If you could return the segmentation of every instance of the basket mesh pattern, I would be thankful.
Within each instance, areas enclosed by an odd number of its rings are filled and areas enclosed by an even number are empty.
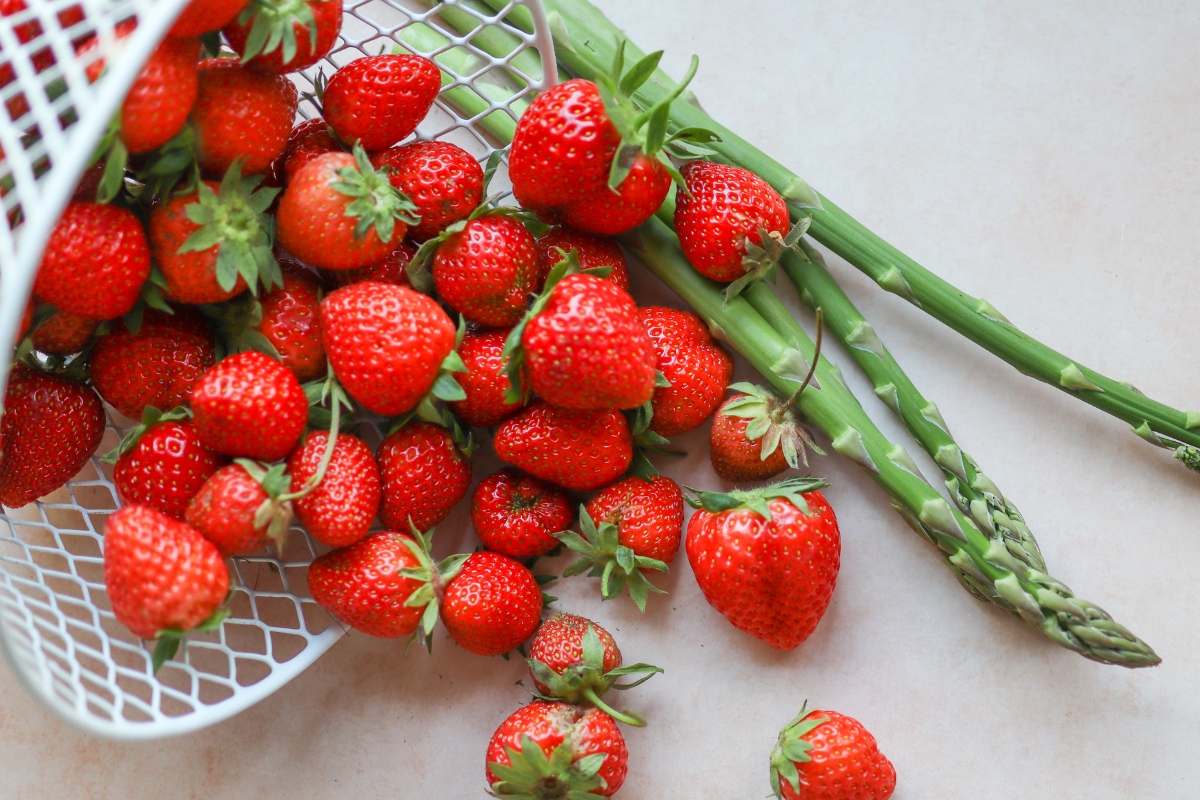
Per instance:
[[[314,661],[342,635],[342,629],[307,596],[305,572],[320,550],[301,528],[294,529],[283,554],[268,550],[228,561],[235,586],[231,616],[217,632],[192,636],[178,658],[152,675],[149,648],[114,620],[103,585],[103,534],[106,518],[119,507],[110,467],[94,456],[79,475],[58,491],[22,509],[0,509],[0,643],[27,686],[54,711],[79,726],[115,738],[155,738],[201,728],[237,713],[280,687]],[[26,0],[28,9],[0,19],[0,95],[8,113],[0,113],[0,190],[6,219],[0,225],[0,389],[7,372],[12,340],[45,239],[136,72],[183,6],[183,0]],[[319,68],[327,74],[354,58],[401,48],[433,57],[443,69],[443,93],[415,138],[451,140],[484,161],[495,151],[488,125],[513,124],[529,94],[554,83],[552,45],[538,0],[514,0],[532,11],[538,33],[532,37],[499,21],[502,16],[465,0],[347,0],[339,42],[323,64],[294,77],[301,91],[310,91]],[[91,34],[101,37],[108,70],[90,85],[71,43]],[[110,450],[133,423],[109,408],[109,425],[98,453]],[[140,23],[118,56],[110,48],[115,23],[134,15]],[[471,14],[471,32],[460,37],[441,22],[448,13]],[[495,56],[497,35],[519,47],[507,56]],[[82,20],[65,27],[58,21],[73,8],[83,8]],[[368,423],[360,431],[373,447],[380,441],[378,428]],[[304,118],[319,113],[309,100],[299,110]],[[492,191],[507,184],[502,164]]]

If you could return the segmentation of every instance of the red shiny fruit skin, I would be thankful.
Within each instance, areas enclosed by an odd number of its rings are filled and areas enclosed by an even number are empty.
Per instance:
[[[710,434],[710,458],[714,471],[725,480],[736,483],[764,481],[787,470],[788,465],[781,447],[776,448],[766,459],[761,458],[762,439],[752,441],[747,438],[746,430],[750,420],[725,414],[721,411],[733,401],[745,396],[741,393],[734,393],[714,413]]]
[[[198,192],[176,194],[164,202],[157,203],[151,211],[149,219],[149,239],[154,259],[168,285],[163,293],[165,298],[174,302],[192,304],[220,303],[239,295],[247,289],[246,281],[239,274],[230,290],[223,289],[217,281],[217,263],[220,251],[220,244],[198,251],[180,252],[184,242],[201,227],[188,217],[188,208],[198,204]],[[205,181],[207,188],[219,195],[220,184],[215,181]]]
[[[328,80],[322,99],[322,114],[341,140],[349,144],[360,143],[365,150],[376,151],[390,147],[413,133],[432,107],[441,87],[441,74],[436,64],[422,56],[410,54],[382,54],[355,59],[337,70]]]
[[[447,583],[444,589],[441,607],[441,619],[453,639],[464,649],[481,656],[500,655],[516,648],[533,634],[539,623],[543,602],[540,588],[532,573],[518,561],[497,553],[482,551],[471,554],[458,574]]]
[[[123,505],[145,505],[176,519],[183,519],[188,503],[212,475],[225,464],[227,460],[202,445],[190,421],[169,421],[159,423],[145,432],[133,448],[120,456],[114,467],[113,482]]]
[[[607,522],[617,525],[619,543],[633,550],[636,555],[671,563],[677,552],[682,538],[684,504],[681,490],[673,480],[663,475],[657,475],[647,481],[633,475],[604,489],[587,504],[588,512],[596,523]]]
[[[340,431],[323,481],[309,494],[292,502],[296,517],[313,537],[324,544],[336,547],[351,545],[365,536],[378,511],[382,493],[381,479],[377,463],[369,447],[361,439]],[[288,472],[292,477],[291,492],[299,492],[316,472],[329,438],[328,432],[317,431],[309,434],[288,458]]]
[[[300,122],[291,130],[284,152],[273,162],[270,177],[273,186],[285,187],[298,170],[314,158],[326,153],[343,151],[343,146],[331,134],[325,121],[319,117]]]
[[[199,88],[192,114],[197,161],[206,176],[219,180],[237,159],[242,159],[242,175],[266,173],[286,148],[298,104],[298,95],[295,85],[286,78],[242,66],[233,57],[202,60],[199,65]],[[330,0],[329,5],[340,0]]]
[[[564,210],[564,221],[569,225],[585,232],[612,236],[621,234],[636,228],[653,216],[666,198],[673,181],[663,164],[655,157],[639,154],[636,158],[630,172],[617,188],[616,192],[607,188],[594,196],[568,205]]]
[[[733,359],[715,342],[705,323],[693,313],[676,309],[652,306],[639,308],[639,315],[647,331],[656,354],[656,368],[672,385],[664,387],[656,386],[652,401],[651,430],[668,437],[688,432],[698,427],[713,414],[721,404],[733,373]]]
[[[308,569],[308,586],[314,601],[343,624],[375,637],[397,638],[415,634],[425,607],[409,607],[404,604],[422,585],[420,581],[400,575],[400,570],[421,566],[405,542],[415,541],[408,534],[379,531],[349,546],[336,549],[314,560]]]
[[[361,268],[349,270],[322,270],[321,274],[327,281],[340,288],[367,281],[412,288],[406,269],[417,251],[417,246],[407,239],[398,244],[393,251],[380,260]]]
[[[626,260],[617,242],[610,238],[580,231],[565,226],[555,226],[536,239],[539,255],[539,290],[553,267],[564,257],[563,253],[576,252],[582,269],[610,268],[610,272],[606,279],[629,293],[630,285]]]
[[[43,321],[34,332],[32,341],[35,349],[45,353],[64,355],[81,352],[90,340],[98,325],[97,321],[60,311],[56,311],[53,315]]]
[[[279,362],[255,351],[247,351],[227,357],[208,370],[196,384],[191,399],[197,433],[206,446],[221,454],[270,462],[281,460],[287,456],[303,432],[307,422],[308,402],[304,392],[294,374]]]
[[[560,543],[552,534],[567,530],[574,518],[574,508],[566,494],[556,487],[507,467],[487,477],[477,485],[472,497],[471,520],[476,533],[488,549],[520,560],[544,554]]]
[[[307,5],[311,9],[316,27],[316,45],[312,47],[310,30],[298,22],[293,24],[297,47],[295,55],[289,61],[284,61],[282,45],[268,53],[260,53],[249,60],[248,65],[259,71],[279,75],[299,71],[315,64],[327,55],[336,44],[343,20],[343,0],[311,0]],[[243,23],[236,17],[222,28],[222,32],[232,48],[240,55],[244,52],[254,20],[253,16]]]
[[[500,459],[544,480],[574,491],[590,491],[607,485],[620,477],[627,470],[632,459],[632,436],[625,416],[615,409],[599,411],[576,411],[558,408],[538,400],[500,425],[493,440],[495,452]]]
[[[219,30],[234,20],[250,0],[191,0],[169,30],[168,37],[193,37],[205,33]]]
[[[588,625],[591,625],[602,647],[602,671],[606,673],[618,668],[623,664],[622,654],[612,635],[601,626],[581,616],[559,612],[542,622],[530,643],[529,658],[540,662],[556,673],[563,674],[568,669],[583,662],[583,641]],[[538,690],[544,694],[550,694],[550,688],[531,676]]]
[[[488,215],[468,221],[462,231],[451,235],[438,246],[433,260],[432,277],[438,295],[444,302],[471,322],[485,326],[513,326],[524,316],[528,297],[534,291],[538,277],[536,241],[522,223],[508,215]]]
[[[326,375],[326,359],[318,321],[318,309],[322,294],[320,283],[312,273],[294,264],[281,263],[283,286],[274,288],[261,298],[262,319],[257,328],[276,349],[283,364],[294,372],[301,384]]]
[[[262,486],[239,464],[231,464],[220,469],[211,476],[189,502],[185,511],[185,520],[218,548],[223,556],[249,555],[267,544],[267,526],[255,526],[255,515],[261,505],[270,499]]]
[[[483,199],[484,172],[478,161],[466,151],[453,143],[435,140],[413,142],[374,153],[371,161],[378,167],[390,167],[389,181],[416,205],[420,222],[409,229],[410,236],[419,241],[430,239],[451,223],[467,218]]]
[[[458,349],[459,354],[468,370],[464,373],[456,373],[456,378],[466,394],[466,399],[448,403],[454,414],[469,425],[480,427],[489,427],[499,424],[525,406],[525,401],[508,402],[503,398],[510,384],[504,373],[506,359],[503,354],[504,346],[511,329],[507,328],[468,331]]]
[[[827,720],[802,737],[814,747],[809,751],[810,761],[794,762],[799,774],[800,792],[795,792],[786,780],[779,781],[784,800],[805,800],[812,798],[835,800],[888,800],[895,791],[896,773],[894,766],[879,750],[875,738],[857,720],[834,711],[814,710],[805,715],[805,719],[821,717]]]
[[[457,503],[465,497],[470,486],[472,473],[471,462],[458,448],[449,432],[439,426],[423,422],[411,422],[384,439],[377,454],[383,490],[380,516],[384,525],[391,530],[411,529],[414,524],[418,531],[425,532],[445,519]]]

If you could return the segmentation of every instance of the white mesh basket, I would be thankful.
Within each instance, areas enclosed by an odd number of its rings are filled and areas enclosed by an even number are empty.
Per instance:
[[[312,540],[298,528],[284,553],[266,552],[229,561],[235,585],[231,616],[217,632],[192,637],[179,658],[152,675],[149,649],[113,619],[104,589],[102,563],[104,521],[118,506],[110,468],[96,457],[64,488],[22,509],[0,508],[0,646],[27,687],[54,712],[83,729],[114,738],[151,739],[199,729],[236,714],[279,688],[314,661],[342,635],[342,629],[307,597],[305,572],[316,552]],[[27,0],[28,10],[0,19],[0,63],[11,62],[17,79],[0,89],[0,104],[23,93],[30,110],[14,121],[0,108],[0,177],[4,218],[0,223],[0,398],[7,376],[13,341],[47,237],[124,95],[145,60],[182,9],[187,0]],[[551,37],[540,0],[515,0],[499,15],[467,0],[346,0],[343,27],[337,44],[323,65],[326,74],[356,57],[395,45],[436,58],[444,73],[442,96],[415,136],[452,140],[484,161],[494,150],[485,129],[501,114],[514,121],[530,94],[556,83]],[[95,56],[108,57],[106,74],[89,86],[71,41],[95,32],[103,42]],[[117,58],[110,55],[115,23],[136,14],[139,26]],[[535,35],[526,34],[500,21],[514,6],[525,6],[534,17]],[[98,453],[109,450],[132,423],[109,408],[109,425]],[[474,30],[462,37],[442,23],[446,14],[471,14]],[[43,34],[22,45],[15,30],[31,19],[39,19]],[[63,30],[57,14],[73,6],[83,7],[85,21]],[[37,73],[32,55],[50,46],[56,64]],[[294,77],[302,91],[311,89],[316,67]],[[305,101],[300,115],[313,116],[316,110]],[[503,186],[503,167],[494,186]]]

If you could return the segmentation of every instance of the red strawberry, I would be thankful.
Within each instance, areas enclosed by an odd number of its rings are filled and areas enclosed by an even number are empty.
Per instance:
[[[112,332],[99,338],[91,354],[89,369],[93,384],[102,397],[126,417],[138,420],[147,406],[170,409],[189,403],[194,386],[214,361],[214,346],[211,334],[198,314],[189,309],[177,309],[174,316],[148,308],[136,335],[117,325]]]
[[[248,0],[190,0],[167,34],[173,37],[190,37],[213,31],[218,31],[233,20],[248,4]]]
[[[360,438],[339,432],[325,475],[313,491],[292,501],[296,516],[314,538],[326,545],[341,547],[353,544],[365,536],[379,509],[382,490],[379,468],[369,447]],[[288,458],[287,469],[291,476],[291,493],[300,493],[317,472],[329,439],[328,432],[317,431],[309,434]]]
[[[632,437],[626,417],[617,410],[579,411],[559,408],[542,401],[537,401],[500,425],[495,434],[493,445],[498,457],[537,477],[575,491],[590,491],[609,484],[624,473],[632,460]]]
[[[302,121],[294,127],[289,136],[285,150],[272,166],[273,185],[284,186],[292,179],[297,171],[314,158],[326,153],[343,151],[343,147],[332,135],[325,121],[319,118]]]
[[[656,353],[656,367],[671,385],[656,387],[652,401],[651,430],[663,436],[674,436],[697,428],[712,415],[723,399],[726,387],[732,378],[733,360],[717,343],[701,319],[692,313],[664,307],[650,306],[638,310]]]
[[[242,159],[242,174],[251,175],[265,173],[286,148],[297,108],[298,94],[294,84],[285,78],[245,67],[232,57],[203,60],[199,66],[199,88],[192,114],[197,160],[204,173],[212,177],[223,176],[237,159]]]
[[[104,432],[105,417],[100,397],[86,384],[39,372],[17,363],[10,373],[0,420],[0,440],[3,444],[3,456],[0,460],[0,504],[13,508],[19,508],[58,489],[78,473],[98,447]]]
[[[827,485],[823,480],[796,478],[759,489],[729,494],[698,492],[696,500],[688,499],[697,509],[689,521],[686,545],[689,562],[707,601],[739,629],[748,632],[776,649],[794,649],[812,633],[829,605],[838,574],[840,557],[840,535],[834,512],[817,489]]]
[[[15,341],[19,342],[24,339],[33,322],[35,303],[31,298],[27,303],[18,327],[18,332]]]
[[[304,430],[307,420],[308,400],[294,374],[277,361],[255,351],[248,351],[227,357],[208,370],[196,384],[191,399],[197,433],[204,444],[219,453],[256,459],[269,462],[282,459],[290,452]]]
[[[104,320],[120,317],[131,309],[139,298],[142,285],[150,274],[150,251],[141,222],[129,211],[119,207],[86,202],[72,202],[67,206],[50,235],[33,287],[35,294],[62,311],[91,319]]]
[[[506,468],[489,476],[479,483],[472,496],[471,521],[477,534],[487,549],[515,558],[523,559],[544,554],[560,544],[553,534],[567,529],[574,518],[572,505],[565,494],[559,489],[511,468]]]
[[[319,312],[323,343],[330,363],[346,391],[369,412],[389,416],[411,410],[431,388],[455,346],[455,328],[449,317],[433,299],[407,288],[372,282],[362,282],[332,292],[321,302]]]
[[[487,779],[492,792],[499,797],[526,797],[530,798],[612,796],[620,789],[627,775],[628,751],[615,720],[603,711],[564,703],[534,701],[513,713],[493,734],[487,753]]]
[[[276,219],[278,240],[282,247],[305,262],[324,269],[352,269],[364,267],[382,259],[396,248],[404,237],[408,225],[416,221],[411,214],[415,207],[392,187],[385,175],[373,168],[361,146],[354,153],[328,153],[313,158],[296,172],[280,200]]]
[[[151,407],[144,413],[141,424],[128,434],[106,460],[115,460],[113,482],[122,503],[148,506],[176,519],[183,519],[188,503],[212,475],[225,463],[225,459],[210,450],[201,443],[186,412],[180,409],[164,414]]]
[[[769,391],[748,383],[737,383],[730,386],[737,392],[720,406],[714,417],[710,433],[710,457],[714,470],[724,479],[736,483],[766,480],[790,467],[797,468],[801,460],[807,466],[807,449],[823,454],[808,431],[800,422],[794,409],[794,398],[784,403]]]
[[[318,321],[318,309],[322,294],[320,284],[312,273],[294,264],[286,263],[282,267],[283,285],[268,292],[261,300],[262,320],[255,326],[279,354],[281,362],[294,372],[301,383],[317,379],[326,373],[326,359]]]
[[[550,229],[537,239],[540,275],[538,285],[540,290],[552,268],[564,258],[566,254],[575,251],[582,270],[589,270],[608,267],[611,271],[606,279],[628,292],[630,288],[626,260],[619,246],[614,239],[581,232],[567,227],[558,226]]]
[[[94,320],[57,310],[53,315],[43,321],[34,332],[32,341],[35,348],[44,353],[64,355],[81,352],[89,341],[96,330],[98,323]]]
[[[500,423],[525,405],[523,401],[509,402],[504,399],[509,385],[505,372],[504,346],[511,329],[500,328],[468,332],[457,350],[466,367],[466,371],[458,375],[457,379],[466,395],[466,399],[449,403],[450,407],[457,416],[470,425],[480,427],[489,427]]]
[[[534,238],[521,222],[508,215],[490,214],[453,225],[442,234],[445,238],[437,246],[433,259],[432,276],[437,293],[444,302],[472,322],[488,326],[510,326],[520,321],[525,312],[528,295],[535,289],[538,278],[537,250]]]
[[[365,267],[349,270],[322,270],[323,277],[332,282],[339,288],[366,281],[395,285],[411,288],[411,283],[405,270],[417,251],[417,247],[408,240],[404,240],[390,253],[382,259]]]
[[[805,800],[809,798],[826,798],[830,800],[886,800],[892,796],[896,783],[895,767],[879,750],[875,739],[858,721],[837,712],[820,710],[807,711],[806,703],[800,713],[779,734],[778,742],[771,754],[771,783],[776,797],[782,800]]]
[[[543,602],[541,590],[532,573],[518,561],[497,553],[481,551],[470,555],[463,563],[460,571],[445,584],[441,604],[441,619],[453,639],[464,649],[481,656],[500,655],[516,648],[533,634],[539,623]]]
[[[648,481],[636,476],[629,477],[604,489],[587,504],[587,510],[597,523],[608,522],[618,527],[620,545],[631,549],[635,555],[670,563],[676,554],[682,537],[683,515],[683,494],[674,480],[659,474]]]
[[[247,555],[273,541],[280,546],[291,520],[291,505],[283,496],[290,482],[281,464],[267,470],[249,460],[239,459],[237,463],[221,468],[208,478],[188,504],[185,513],[186,521],[217,547],[224,556]]]
[[[227,24],[222,30],[231,47],[251,66],[262,71],[279,74],[298,71],[317,63],[329,53],[336,43],[343,19],[343,0],[258,0],[245,7],[235,20]]]
[[[458,446],[450,432],[440,426],[414,420],[383,439],[377,454],[382,482],[382,505],[379,513],[385,526],[392,530],[410,529],[410,521],[418,530],[425,531],[441,522],[467,493],[471,483],[471,461]]]
[[[445,141],[419,141],[387,149],[372,156],[372,162],[378,167],[390,167],[389,181],[415,204],[420,221],[410,229],[410,235],[417,240],[424,240],[435,236],[451,223],[467,218],[483,199],[484,173],[478,161],[459,146]]]
[[[107,593],[116,619],[138,637],[160,639],[152,660],[155,669],[174,655],[183,633],[194,629],[213,630],[226,615],[218,610],[228,594],[230,583],[228,571],[217,549],[190,526],[145,506],[133,505],[122,508],[107,519],[104,540],[104,574]]]
[[[338,69],[328,80],[322,98],[322,114],[341,140],[349,144],[360,143],[366,150],[375,151],[390,147],[413,133],[430,110],[441,86],[441,72],[432,61],[419,55],[403,54],[386,54],[355,59]]]
[[[628,175],[615,192],[607,189],[587,199],[567,206],[564,212],[564,221],[569,225],[582,231],[606,235],[617,235],[637,227],[654,215],[666,198],[672,185],[672,178],[666,167],[657,158],[640,153],[634,160]]]

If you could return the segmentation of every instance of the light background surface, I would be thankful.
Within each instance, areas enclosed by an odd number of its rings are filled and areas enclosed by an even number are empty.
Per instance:
[[[705,604],[682,553],[644,617],[626,599],[601,605],[588,578],[556,586],[560,608],[589,615],[615,632],[628,660],[657,662],[667,673],[621,699],[653,720],[649,729],[626,731],[632,759],[624,799],[759,798],[768,793],[766,760],[776,734],[804,700],[857,717],[873,732],[900,774],[896,798],[1191,798],[1200,782],[1200,613],[1200,479],[1130,434],[1126,426],[1020,375],[832,258],[831,265],[916,382],[937,403],[962,445],[1024,512],[1055,575],[1154,645],[1164,665],[1140,672],[1100,666],[1051,645],[1026,626],[969,597],[854,466],[832,458],[817,461],[842,525],[843,567],[831,609],[812,638],[794,652],[779,653],[735,630]],[[709,112],[796,171],[898,247],[974,296],[984,296],[1019,326],[1082,362],[1180,408],[1200,408],[1200,281],[1200,158],[1200,9],[1193,3],[1029,2],[816,3],[796,0],[600,0],[600,5],[645,49],[665,48],[667,69],[679,76],[693,51],[703,60],[693,87]],[[35,704],[6,666],[0,668],[0,797],[9,800],[56,798],[478,798],[484,796],[483,755],[491,730],[524,700],[522,664],[467,655],[439,632],[434,654],[352,634],[294,682],[243,715],[196,735],[150,744],[116,744],[78,733]],[[707,429],[681,439],[691,456],[667,469],[681,483],[718,488],[705,457]],[[886,433],[901,433],[843,355],[830,348]],[[440,531],[441,551],[475,546],[462,507]],[[634,270],[639,302],[677,304],[649,274]],[[477,478],[496,466],[482,458]]]

